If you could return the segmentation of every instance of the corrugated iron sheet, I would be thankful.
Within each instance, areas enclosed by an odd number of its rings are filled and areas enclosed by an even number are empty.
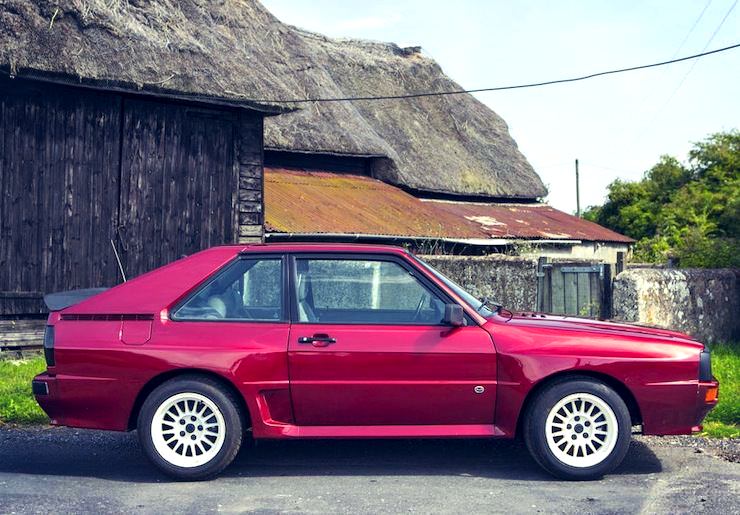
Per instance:
[[[434,205],[438,210],[467,220],[477,224],[482,231],[492,238],[508,238],[597,241],[632,243],[634,240],[592,222],[558,210],[544,204],[494,204],[466,202],[424,201],[425,204]]]
[[[265,168],[265,219],[267,232],[307,234],[352,234],[455,239],[491,239],[489,238],[575,240],[628,242],[632,240],[600,226],[541,204],[488,204],[464,202],[423,201],[394,186],[369,177],[325,172],[276,168]]]
[[[331,233],[364,234],[440,238],[481,238],[480,230],[466,220],[440,210],[393,186],[368,177],[334,173],[265,168],[265,218],[268,231],[288,233]]]

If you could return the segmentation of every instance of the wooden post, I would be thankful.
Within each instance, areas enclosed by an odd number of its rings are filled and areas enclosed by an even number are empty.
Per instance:
[[[602,264],[603,270],[603,275],[601,307],[600,318],[605,320],[612,318],[613,292],[612,282],[613,280],[613,265],[609,264]]]
[[[548,262],[548,258],[543,256],[538,258],[537,273],[536,271],[537,280],[537,304],[535,310],[541,312],[546,312],[547,310],[546,304],[545,281],[545,269],[544,265]]]
[[[625,252],[617,252],[616,259],[616,264],[615,277],[624,270],[625,260]]]
[[[576,190],[577,217],[578,215],[579,219],[581,215],[580,201],[579,180],[579,162],[577,158],[575,161]]]

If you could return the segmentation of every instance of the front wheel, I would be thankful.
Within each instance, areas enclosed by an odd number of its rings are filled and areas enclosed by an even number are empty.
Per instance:
[[[611,471],[621,463],[628,449],[631,433],[631,421],[628,408],[618,394],[604,383],[584,377],[561,380],[552,384],[537,395],[527,412],[524,429],[525,442],[534,459],[547,471],[559,478],[573,480],[583,480],[596,479]]]
[[[146,398],[139,415],[138,432],[142,447],[151,461],[164,472],[173,477],[184,480],[196,480],[205,479],[219,473],[233,461],[241,446],[243,431],[242,419],[238,405],[232,395],[217,382],[207,377],[185,376],[168,381],[157,388]]]

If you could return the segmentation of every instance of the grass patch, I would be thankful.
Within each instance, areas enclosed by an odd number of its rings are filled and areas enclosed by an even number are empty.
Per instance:
[[[24,360],[0,360],[0,423],[18,423],[27,424],[48,422],[48,418],[35,401],[31,388],[31,380],[37,374],[44,371],[46,367],[44,358],[40,356]]]
[[[712,354],[712,369],[713,373],[720,383],[719,398],[719,403],[707,416],[705,420],[703,436],[720,437],[740,437],[740,344],[719,344],[711,346]]]

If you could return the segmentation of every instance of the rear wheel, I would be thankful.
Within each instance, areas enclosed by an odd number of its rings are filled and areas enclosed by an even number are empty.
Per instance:
[[[231,463],[238,452],[241,445],[243,434],[242,418],[238,405],[232,395],[217,382],[207,377],[185,376],[168,381],[157,388],[146,398],[139,415],[138,432],[142,447],[151,461],[165,473],[178,479],[189,480],[205,479],[219,473]]]
[[[628,449],[631,433],[631,422],[628,409],[621,397],[605,384],[590,378],[580,377],[563,380],[554,383],[538,394],[530,406],[526,415],[524,431],[525,441],[532,455],[539,464],[553,475],[563,479],[580,480],[597,479],[617,467],[622,461]]]

